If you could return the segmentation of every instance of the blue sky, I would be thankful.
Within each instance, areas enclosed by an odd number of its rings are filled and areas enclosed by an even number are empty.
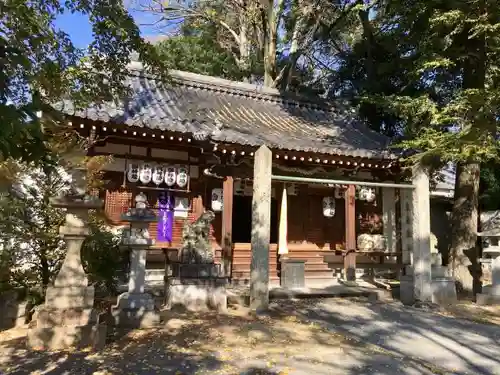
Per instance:
[[[88,17],[85,15],[78,13],[71,14],[70,12],[66,12],[66,13],[58,17],[55,23],[57,27],[68,33],[76,47],[81,48],[87,47],[92,40],[92,29]],[[140,27],[143,37],[147,38],[156,37],[162,33],[152,27],[144,26]],[[137,13],[131,12],[137,24],[146,23],[152,23],[152,16],[145,15],[144,13],[139,14]]]

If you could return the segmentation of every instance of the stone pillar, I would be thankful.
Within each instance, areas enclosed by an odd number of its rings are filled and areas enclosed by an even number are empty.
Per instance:
[[[131,210],[122,216],[121,220],[130,222],[130,230],[124,233],[122,241],[122,247],[130,249],[130,271],[128,287],[128,291],[118,296],[117,303],[112,309],[112,315],[115,325],[136,328],[146,328],[155,326],[160,323],[160,316],[156,309],[152,295],[145,293],[145,282],[147,249],[153,244],[153,240],[149,236],[148,228],[150,223],[157,220],[155,216],[149,209],[131,209]]]
[[[386,240],[386,247],[387,251],[392,253],[396,252],[397,248],[396,227],[396,211],[395,188],[385,187],[382,190],[383,218],[383,233]]]
[[[130,254],[130,272],[128,288],[128,293],[139,294],[144,293],[145,289],[146,260],[147,253],[146,249],[138,248],[132,248]]]
[[[412,224],[413,212],[412,203],[412,199],[413,191],[409,189],[400,189],[400,200],[401,222],[401,236],[402,258],[403,265],[405,265],[406,269],[410,269],[412,264],[413,243]]]
[[[267,310],[269,302],[269,260],[270,238],[271,204],[271,186],[272,164],[272,153],[265,145],[260,147],[255,154],[254,165],[253,197],[252,204],[252,222],[251,245],[252,254],[251,263],[250,290],[250,306],[254,311]]]
[[[431,259],[430,238],[431,234],[430,223],[430,201],[429,178],[427,172],[421,168],[415,168],[413,172],[413,184],[416,186],[412,196],[412,210],[413,218],[412,223],[413,245],[413,267],[414,289],[414,297],[416,301],[423,302],[431,302],[432,298],[431,273]]]
[[[94,286],[88,286],[88,280],[83,268],[80,253],[83,242],[90,232],[87,226],[88,220],[88,210],[102,208],[101,200],[86,201],[67,198],[59,198],[52,201],[53,206],[67,209],[65,225],[60,228],[60,233],[64,236],[67,246],[67,251],[65,259],[53,285],[47,288],[46,293],[45,304],[37,309],[33,321],[33,325],[28,332],[28,345],[33,348],[56,350],[67,349],[71,347],[86,347],[101,348],[105,344],[106,326],[98,322],[97,312],[93,309],[94,297]]]

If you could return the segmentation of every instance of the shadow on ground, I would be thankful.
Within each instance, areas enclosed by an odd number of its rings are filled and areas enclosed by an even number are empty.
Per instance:
[[[436,367],[455,374],[500,374],[500,361],[498,354],[500,339],[500,326],[481,324],[469,320],[447,317],[432,311],[411,307],[406,307],[396,302],[371,302],[361,299],[325,299],[312,306],[306,301],[282,301],[275,307],[283,313],[294,314],[310,322],[314,322],[337,332],[341,332],[361,342],[373,344],[401,358],[412,358],[421,360]]]
[[[229,375],[244,374],[326,374],[330,375],[371,374],[429,374],[442,373],[425,363],[406,359],[402,360],[327,329],[318,324],[301,322],[294,314],[315,311],[319,320],[326,312],[321,305],[323,301],[301,301],[295,309],[294,302],[280,302],[267,316],[254,317],[245,310],[233,310],[227,315],[204,313],[197,314],[181,312],[164,313],[165,325],[157,329],[110,332],[106,348],[98,354],[80,351],[47,353],[26,351],[25,330],[7,331],[0,338],[0,374],[93,374],[97,375],[116,374],[221,374]]]

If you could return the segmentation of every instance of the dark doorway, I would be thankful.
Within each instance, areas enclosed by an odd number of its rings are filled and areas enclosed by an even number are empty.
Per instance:
[[[252,210],[252,196],[243,196],[235,195],[233,199],[232,231],[232,243],[251,243]],[[271,219],[270,242],[273,243],[277,243],[278,238],[278,207],[276,199],[271,199]]]

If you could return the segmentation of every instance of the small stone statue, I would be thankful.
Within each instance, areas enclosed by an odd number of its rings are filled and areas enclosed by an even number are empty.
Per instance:
[[[190,224],[186,224],[183,229],[182,238],[183,236],[183,247],[181,251],[181,260],[183,263],[200,264],[214,263],[213,253],[209,237],[211,223],[215,217],[214,211],[205,211],[197,220]]]

